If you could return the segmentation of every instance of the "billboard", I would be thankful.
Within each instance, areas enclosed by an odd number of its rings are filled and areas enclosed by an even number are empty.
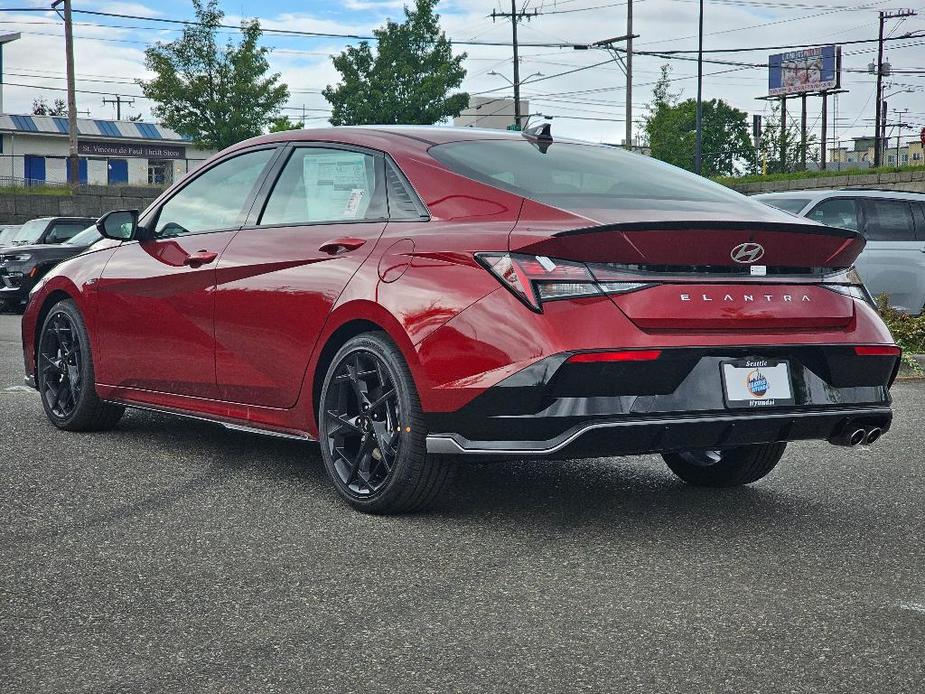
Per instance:
[[[841,51],[835,44],[782,53],[769,56],[769,96],[778,96],[840,88]]]

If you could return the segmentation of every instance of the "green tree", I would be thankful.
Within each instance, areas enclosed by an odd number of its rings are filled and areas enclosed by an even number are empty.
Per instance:
[[[468,105],[468,94],[461,92],[449,93],[461,84],[467,71],[461,66],[467,54],[453,56],[452,47],[439,25],[439,16],[434,10],[438,0],[416,0],[415,9],[404,8],[405,21],[399,24],[391,21],[373,32],[378,40],[375,55],[366,41],[333,57],[333,64],[341,75],[340,84],[325,87],[323,94],[332,107],[331,124],[336,125],[373,124],[433,124],[458,114]]]
[[[241,39],[236,45],[229,40],[223,47],[218,44],[217,33],[224,17],[216,0],[192,0],[197,22],[184,27],[182,37],[167,43],[159,42],[145,50],[145,65],[156,76],[148,81],[138,80],[144,95],[157,103],[152,111],[156,118],[181,134],[189,136],[201,147],[220,149],[247,138],[261,134],[289,97],[288,87],[280,82],[279,73],[269,74],[268,49],[257,45],[263,33],[257,20],[241,21]]]
[[[779,104],[772,102],[770,113],[764,122],[761,142],[759,144],[759,162],[753,166],[753,173],[784,173],[802,170],[802,146],[799,126],[794,119],[788,119],[786,130],[781,129],[781,112]],[[818,161],[819,151],[816,135],[808,135],[806,144],[808,160]],[[785,153],[785,160],[781,160],[782,147]]]
[[[665,65],[653,90],[653,100],[648,105],[645,120],[645,136],[653,157],[693,171],[696,142],[696,101],[692,99],[680,101],[681,92],[671,92],[670,67]],[[702,146],[702,171],[704,176],[731,175],[749,167],[754,160],[754,149],[751,139],[747,113],[734,108],[722,100],[703,101]]]
[[[304,127],[304,122],[292,120],[287,116],[284,115],[272,120],[269,125],[269,132],[280,132],[292,130],[303,129]]]
[[[33,115],[60,116],[67,116],[67,105],[65,101],[59,98],[54,100],[50,105],[44,97],[34,98],[32,109]]]

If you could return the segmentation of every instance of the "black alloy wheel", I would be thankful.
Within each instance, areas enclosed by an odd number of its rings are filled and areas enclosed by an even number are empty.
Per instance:
[[[113,428],[124,414],[124,406],[102,401],[97,395],[90,339],[80,311],[71,300],[63,300],[54,305],[48,313],[39,332],[36,359],[36,379],[46,416],[56,427],[70,431],[97,431]]]
[[[333,374],[331,386],[328,390],[324,413],[327,435],[325,439],[337,476],[345,488],[358,497],[368,497],[380,491],[388,480],[393,470],[401,441],[401,409],[394,381],[383,361],[372,352],[358,349],[341,360]]]
[[[57,310],[48,315],[41,338],[37,366],[40,373],[41,393],[47,410],[56,417],[63,420],[70,418],[79,404],[83,383],[82,379],[84,358],[80,337],[69,315],[65,311]]]
[[[349,339],[335,354],[326,373],[318,405],[319,440],[325,468],[339,495],[358,510],[369,513],[393,514],[417,511],[430,506],[450,484],[454,467],[452,460],[426,454],[426,427],[414,380],[401,352],[384,332],[368,332]]]

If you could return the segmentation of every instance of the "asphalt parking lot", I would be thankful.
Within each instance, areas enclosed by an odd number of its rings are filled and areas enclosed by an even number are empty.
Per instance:
[[[447,505],[426,515],[384,519],[357,514],[338,501],[313,446],[229,431],[207,424],[134,411],[110,434],[61,434],[44,420],[37,393],[5,389],[22,383],[18,316],[0,315],[0,515],[0,691],[5,692],[470,692],[923,692],[925,686],[925,382],[897,384],[895,428],[877,447],[849,450],[816,443],[792,445],[777,471],[751,488],[716,492],[684,487],[655,457],[552,463],[480,464],[463,469]]]

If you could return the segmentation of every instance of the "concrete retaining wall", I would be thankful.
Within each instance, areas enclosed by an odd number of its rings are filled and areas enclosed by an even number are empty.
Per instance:
[[[20,224],[37,217],[62,216],[98,217],[108,211],[115,209],[144,209],[164,190],[159,187],[137,186],[84,186],[77,188],[72,195],[39,195],[18,193],[0,194],[0,224]]]
[[[831,176],[790,180],[747,183],[729,186],[738,191],[747,194],[821,188],[829,189],[854,188],[872,188],[925,193],[925,167],[920,171],[907,171],[892,173],[877,173]]]

